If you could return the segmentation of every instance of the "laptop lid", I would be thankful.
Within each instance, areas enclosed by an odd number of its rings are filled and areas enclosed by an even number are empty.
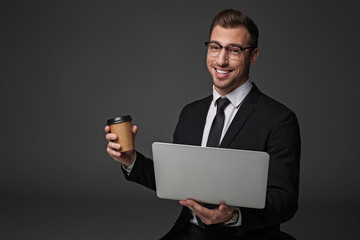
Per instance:
[[[264,208],[265,202],[268,175],[269,155],[265,152],[203,147],[177,144],[154,142],[152,146],[157,194],[159,198],[178,200],[183,200],[190,198],[200,202],[215,204],[223,203],[227,205],[254,208]]]

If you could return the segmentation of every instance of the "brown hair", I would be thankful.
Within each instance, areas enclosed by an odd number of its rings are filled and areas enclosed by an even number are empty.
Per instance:
[[[257,49],[258,43],[259,32],[258,28],[254,22],[245,14],[239,11],[232,9],[225,9],[217,14],[214,18],[210,28],[210,37],[212,32],[216,25],[218,25],[224,28],[232,28],[240,26],[243,26],[249,31],[250,35],[250,46]]]

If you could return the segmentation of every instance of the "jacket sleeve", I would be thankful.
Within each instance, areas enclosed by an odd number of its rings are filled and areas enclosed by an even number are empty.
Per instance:
[[[130,174],[129,174],[122,168],[124,175],[127,180],[135,182],[144,186],[152,190],[156,191],[155,178],[154,171],[153,160],[149,158],[147,158],[139,152],[136,152],[136,160],[133,169],[132,169]]]

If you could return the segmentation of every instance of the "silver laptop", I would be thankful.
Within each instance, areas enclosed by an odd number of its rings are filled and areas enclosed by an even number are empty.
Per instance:
[[[159,198],[178,200],[183,200],[190,198],[200,202],[215,204],[223,203],[230,206],[236,206],[262,209],[265,205],[265,201],[268,175],[269,155],[265,152],[203,147],[155,142],[152,146],[157,194]]]

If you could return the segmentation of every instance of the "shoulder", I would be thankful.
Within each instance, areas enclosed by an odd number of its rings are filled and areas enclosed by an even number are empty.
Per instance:
[[[289,120],[297,125],[298,121],[296,115],[292,110],[282,103],[267,95],[262,92],[255,86],[255,94],[253,94],[257,96],[252,98],[252,104],[255,108],[255,116],[265,124],[265,122],[270,125],[276,125],[280,122],[282,122],[285,120]]]
[[[252,102],[256,104],[256,108],[263,111],[275,114],[288,113],[293,111],[290,109],[282,103],[281,103],[273,98],[260,91],[254,84],[253,87],[252,91],[251,91],[253,96],[252,98]]]
[[[281,112],[292,112],[292,110],[290,109],[282,103],[281,103],[273,98],[263,93],[261,93],[259,97],[259,106],[266,110],[266,109],[280,113]]]

